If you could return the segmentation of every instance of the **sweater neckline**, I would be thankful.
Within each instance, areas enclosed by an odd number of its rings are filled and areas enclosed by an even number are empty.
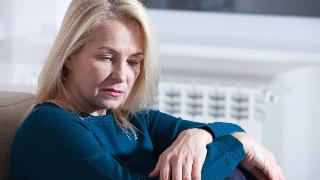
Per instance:
[[[60,107],[59,105],[53,102],[45,102],[41,103],[35,106],[37,107],[48,106],[52,106],[63,110],[74,114],[78,116],[79,118],[83,120],[86,119],[90,118],[94,119],[98,119],[108,117],[113,117],[112,110],[107,110],[106,114],[104,115],[97,115],[97,116],[89,114],[84,112],[80,112],[67,108]]]

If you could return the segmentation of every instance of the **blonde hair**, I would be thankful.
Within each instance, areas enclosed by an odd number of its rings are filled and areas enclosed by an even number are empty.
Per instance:
[[[152,105],[157,92],[160,70],[159,52],[157,39],[151,26],[150,21],[142,4],[137,0],[73,0],[70,4],[64,18],[60,29],[47,58],[46,62],[40,75],[39,82],[34,104],[42,103],[43,102],[53,100],[59,95],[67,96],[68,94],[63,76],[67,70],[64,66],[64,63],[67,58],[82,47],[90,38],[90,31],[98,24],[105,23],[113,17],[122,18],[135,21],[138,23],[145,39],[144,59],[141,65],[140,73],[128,97],[122,105],[112,113],[116,116],[116,121],[123,126],[132,126],[124,115],[128,113],[150,108]]]

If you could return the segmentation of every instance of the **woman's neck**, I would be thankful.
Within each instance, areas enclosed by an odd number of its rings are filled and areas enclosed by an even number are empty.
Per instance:
[[[81,113],[84,113],[96,116],[103,115],[105,115],[107,111],[106,109],[100,110],[89,110],[89,108],[85,108],[85,107],[80,105],[83,103],[81,103],[75,99],[72,95],[70,96],[64,96],[60,95],[62,96],[58,96],[51,101],[55,103],[58,105],[63,107],[64,108]]]

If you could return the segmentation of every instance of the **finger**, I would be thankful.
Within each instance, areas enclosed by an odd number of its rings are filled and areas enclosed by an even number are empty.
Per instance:
[[[275,167],[276,171],[276,178],[277,180],[281,180],[281,176],[278,165]]]
[[[161,164],[161,160],[160,157],[156,165],[156,166],[153,170],[149,175],[150,177],[154,177],[159,176]]]
[[[161,165],[160,172],[160,180],[168,180],[170,179],[171,171],[171,163],[170,165],[169,157],[167,156]]]
[[[271,165],[272,169],[271,175],[271,179],[273,179],[278,180],[279,178],[277,166],[278,168],[278,166],[276,162],[276,160],[274,156],[271,151],[267,150],[269,152],[269,156],[270,160],[269,165]]]
[[[273,180],[274,178],[274,168],[272,164],[265,159],[265,163],[263,164],[265,164],[263,169],[261,169],[264,174],[268,179]]]
[[[274,162],[275,175],[275,179],[278,180],[284,180],[285,178],[281,169],[277,162],[275,157],[273,153],[270,152],[272,159],[273,164]]]
[[[285,180],[285,177],[283,173],[281,168],[278,166],[278,170],[280,178],[280,180]]]
[[[182,169],[182,174],[183,180],[191,180],[191,176],[192,168],[193,163],[192,160],[186,159],[186,163],[183,164]]]
[[[276,174],[275,179],[278,180],[283,180],[284,178],[284,177],[279,166],[279,165],[276,164],[275,168],[276,170]]]
[[[279,180],[279,174],[277,169],[277,165],[274,165],[273,168],[272,177],[271,175],[272,179]]]
[[[192,179],[196,180],[200,180],[201,178],[201,172],[202,168],[205,158],[201,157],[200,159],[196,159],[195,158],[194,163],[192,167],[192,171],[191,176],[192,174]]]
[[[278,175],[277,164],[273,155],[270,151],[266,151],[268,152],[269,160],[268,158],[269,162],[267,163],[267,167],[269,172],[268,173],[268,177],[271,179],[276,179],[276,180],[278,179]]]
[[[277,173],[276,166],[273,164],[268,165],[270,166],[268,172],[269,170],[268,174],[267,174],[269,179],[274,180],[278,180],[277,175]]]
[[[176,158],[172,158],[171,161],[171,178],[174,180],[181,180],[182,178],[182,157],[181,159],[178,155]]]
[[[261,180],[268,179],[264,173],[263,173],[261,169],[255,168],[248,170],[250,173],[258,179]]]
[[[270,160],[273,166],[274,173],[274,177],[273,178],[277,180],[280,179],[280,180],[284,178],[280,168],[278,164],[277,163],[276,158],[272,152],[268,150],[267,151],[269,152],[270,158],[272,160]]]
[[[149,176],[154,177],[159,176],[161,167],[163,163],[162,164],[165,155],[166,155],[164,151],[160,156],[157,163],[155,168],[154,169],[149,175]]]
[[[285,177],[282,171],[282,170],[278,164],[276,164],[277,178],[277,179],[281,180],[285,180]]]

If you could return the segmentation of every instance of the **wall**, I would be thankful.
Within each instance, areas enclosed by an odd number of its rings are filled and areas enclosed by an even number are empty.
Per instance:
[[[17,85],[26,84],[36,84],[36,80],[42,65],[48,53],[50,47],[57,32],[58,27],[64,13],[59,11],[64,11],[68,2],[64,0],[52,1],[32,0],[28,1],[10,0],[12,1],[7,0],[1,1],[0,10],[0,21],[4,26],[3,31],[4,37],[0,39],[0,55],[1,53],[0,62],[0,85],[17,84]]]
[[[11,5],[10,1],[1,1],[0,12],[0,78],[0,84],[7,84],[11,82],[12,81],[11,76],[6,76],[7,74],[11,74],[12,70],[11,64],[10,61],[12,55],[11,50],[11,42],[9,39],[10,34],[10,30],[9,28],[11,24],[10,17]]]
[[[309,66],[291,72],[285,73],[277,78],[279,88],[285,89],[280,105],[281,111],[274,114],[278,114],[280,119],[276,119],[278,123],[272,123],[275,129],[282,129],[281,134],[276,130],[275,133],[280,135],[277,139],[281,144],[282,151],[281,154],[281,160],[283,167],[288,179],[314,179],[319,176],[320,149],[320,145],[319,141],[320,137],[319,131],[320,123],[319,118],[320,96],[320,85],[319,81],[320,73],[320,65],[316,66]],[[273,133],[275,131],[269,131],[269,135]]]

